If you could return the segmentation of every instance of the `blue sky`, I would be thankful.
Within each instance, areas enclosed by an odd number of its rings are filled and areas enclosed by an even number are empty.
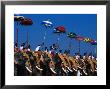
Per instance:
[[[58,35],[54,33],[53,32],[54,27],[60,26],[64,26],[65,27],[67,32],[73,32],[80,36],[92,38],[92,39],[97,40],[97,15],[95,14],[19,14],[21,15],[27,18],[28,18],[32,19],[33,23],[33,25],[29,26],[25,26],[19,25],[17,26],[16,21],[14,24],[14,42],[16,39],[16,30],[18,27],[19,32],[18,38],[19,40],[19,44],[20,44],[26,41],[26,35],[27,29],[29,32],[29,42],[31,46],[32,49],[35,50],[36,46],[42,43],[45,31],[46,29],[47,34],[45,42],[46,46],[48,47],[54,43],[58,41],[57,40]],[[74,39],[72,40],[70,40],[67,36],[67,34],[61,34],[60,37],[59,44],[61,49],[65,50],[68,49],[69,42],[71,41],[72,46],[71,55],[72,55],[78,51],[78,41]],[[88,52],[88,53],[92,52],[94,55],[96,52],[96,46],[93,46],[88,43],[81,41],[81,48],[80,46],[81,54],[85,53],[83,52]],[[53,27],[48,29],[41,25],[41,22],[48,19],[53,23]]]

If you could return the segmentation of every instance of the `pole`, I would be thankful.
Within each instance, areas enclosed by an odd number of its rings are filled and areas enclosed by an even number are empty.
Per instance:
[[[58,49],[59,47],[59,43],[60,37],[60,33],[58,33],[57,43]]]
[[[46,32],[45,30],[44,37],[44,43],[45,45],[46,36]]]
[[[16,36],[17,48],[18,46],[18,28],[16,31]]]
[[[29,34],[28,29],[27,32],[27,48],[28,46],[29,36],[28,38]]]
[[[69,50],[71,50],[71,42],[72,38],[70,38],[69,46]]]
[[[80,41],[79,39],[79,45],[78,52],[80,55]]]
[[[16,30],[16,36],[17,48],[18,46],[18,28]],[[17,25],[18,27],[18,22],[17,21]]]

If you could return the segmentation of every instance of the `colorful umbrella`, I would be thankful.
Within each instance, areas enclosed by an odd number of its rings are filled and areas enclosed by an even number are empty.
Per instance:
[[[66,35],[70,38],[76,38],[77,35],[75,33],[71,32]]]
[[[24,18],[21,22],[20,20],[20,24],[25,26],[29,26],[33,24],[33,21],[32,20],[28,18]],[[27,29],[27,31],[27,47],[28,45],[28,35],[29,33]]]
[[[59,26],[54,29],[54,33],[65,33],[66,31],[65,27],[63,26]]]
[[[75,39],[79,41],[83,41],[84,39],[84,37],[80,36],[76,36]]]
[[[20,21],[24,20],[24,16],[14,16],[14,21]]]
[[[87,42],[91,42],[91,39],[89,38],[84,38],[83,42],[84,41]]]
[[[97,45],[97,42],[94,40],[93,39],[90,43],[92,44],[90,45]]]
[[[20,22],[21,25],[26,25],[24,26],[28,25],[32,25],[33,23],[31,19],[25,18],[21,21]]]
[[[52,27],[53,25],[53,23],[51,21],[47,20],[46,21],[42,21],[42,23],[41,24],[47,28],[48,27]]]

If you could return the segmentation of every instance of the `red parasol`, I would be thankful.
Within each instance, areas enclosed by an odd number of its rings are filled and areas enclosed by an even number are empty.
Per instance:
[[[32,25],[33,23],[31,19],[26,18],[24,19],[19,23],[22,25]]]
[[[57,34],[57,32],[60,33],[65,33],[66,31],[65,27],[63,26],[59,26],[55,28],[56,32]]]

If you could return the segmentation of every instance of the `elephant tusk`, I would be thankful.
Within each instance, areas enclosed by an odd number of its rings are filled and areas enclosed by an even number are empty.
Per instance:
[[[29,69],[29,68],[25,66],[27,70],[31,73],[33,72]]]

